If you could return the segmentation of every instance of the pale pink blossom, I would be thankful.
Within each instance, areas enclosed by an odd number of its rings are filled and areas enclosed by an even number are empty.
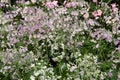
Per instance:
[[[90,19],[86,22],[89,24],[93,26],[95,25],[95,22],[91,19]]]
[[[120,80],[120,74],[118,74],[118,80]]]
[[[112,42],[112,35],[111,34],[103,33],[101,36],[101,38],[105,39],[107,42]]]
[[[99,8],[99,10],[92,12],[92,15],[95,17],[101,16],[102,14],[102,12]]]
[[[112,29],[113,34],[117,34],[117,32],[118,28],[115,26],[113,26]]]
[[[35,0],[31,0],[32,3],[35,3],[37,1]]]
[[[46,2],[44,5],[48,8],[54,8],[58,6],[58,4],[57,6],[58,1],[54,1],[52,2]]]
[[[112,3],[114,4],[111,4],[112,8],[116,8],[117,7],[116,3]]]
[[[116,12],[118,11],[118,8],[116,7],[112,9],[115,13]]]
[[[5,7],[5,3],[0,3],[0,7]]]
[[[98,1],[96,0],[91,0],[96,3]]]
[[[57,6],[58,1],[53,1],[52,4],[55,4],[53,5]]]
[[[120,46],[117,48],[118,52],[119,54],[120,52]],[[119,76],[118,75],[119,79],[120,80],[120,75]]]
[[[114,40],[114,45],[118,45],[120,41],[117,39]]]
[[[100,16],[102,15],[102,11],[100,10],[101,9],[97,10],[97,15]]]
[[[77,5],[77,3],[75,2],[70,2],[66,4],[65,3],[65,7],[69,8],[70,7],[76,7]]]
[[[97,11],[93,11],[95,12],[92,12],[92,15],[95,17],[97,17]]]
[[[90,18],[89,17],[89,13],[86,13],[82,16],[86,19]]]
[[[111,77],[113,76],[112,72],[108,72],[108,77],[112,78]]]
[[[18,42],[20,41],[15,38],[10,38],[10,44],[13,45]]]
[[[114,11],[115,12],[119,11],[118,10],[116,3],[112,3],[114,4],[111,4],[113,12]]]
[[[78,46],[83,46],[83,43],[82,42],[78,42],[77,45]]]
[[[71,14],[75,16],[78,16],[80,14],[76,11],[73,11]]]

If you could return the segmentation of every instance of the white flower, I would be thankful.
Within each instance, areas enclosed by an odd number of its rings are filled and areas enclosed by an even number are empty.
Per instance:
[[[75,80],[80,80],[80,78],[76,78]]]
[[[35,80],[35,77],[34,76],[30,76],[30,78],[31,80]]]
[[[99,48],[99,44],[98,44],[94,47]]]
[[[31,64],[31,67],[35,67],[35,64]]]
[[[4,2],[10,2],[7,0],[1,0],[2,4]]]
[[[34,75],[37,76],[40,74],[40,70],[36,72],[35,71]]]
[[[77,68],[76,66],[72,66],[70,69],[71,73],[72,72]]]
[[[31,0],[32,3],[35,3],[37,1],[35,0]]]

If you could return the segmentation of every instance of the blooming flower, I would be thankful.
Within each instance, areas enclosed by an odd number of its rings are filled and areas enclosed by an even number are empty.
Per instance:
[[[117,7],[116,3],[112,3],[114,4],[111,4],[112,8],[113,8]]]
[[[89,17],[89,13],[86,13],[82,16],[86,19],[90,18]]]
[[[31,0],[32,3],[35,3],[37,1],[35,0]]]
[[[75,16],[78,16],[80,14],[76,11],[73,11],[71,14]]]
[[[15,38],[10,38],[10,44],[13,45],[18,42],[20,41]]]
[[[95,25],[95,23],[92,19],[88,19],[90,20],[87,20],[87,23],[93,26]]]
[[[118,10],[117,6],[116,8],[111,9],[115,12],[119,11]]]
[[[5,3],[0,3],[0,7],[5,7]]]
[[[113,12],[114,11],[115,12],[119,11],[118,10],[116,3],[112,3],[114,4],[111,4]]]
[[[66,4],[65,3],[65,7],[69,8],[70,7],[76,7],[77,6],[76,2],[70,2]]]
[[[100,34],[100,38],[104,39],[108,42],[112,42],[112,35],[109,33],[105,33],[103,32]]]
[[[102,11],[100,10],[101,9],[97,10],[97,15],[100,16],[102,15]]]
[[[95,12],[92,12],[92,15],[95,17],[97,17],[97,11],[93,11]]]
[[[102,12],[99,8],[99,10],[92,12],[92,15],[95,17],[101,16],[102,14]]]
[[[118,80],[120,80],[120,73],[118,76]]]
[[[108,72],[108,76],[111,78],[113,76],[112,72]]]
[[[58,1],[54,1],[52,2],[46,2],[44,5],[48,8],[54,8],[58,6],[58,4],[57,6]]]
[[[117,48],[118,52],[119,54],[120,52],[120,46]],[[118,77],[119,79],[117,80],[120,80],[120,74]]]
[[[114,45],[118,45],[120,41],[117,39],[114,40]]]
[[[96,3],[98,1],[96,0],[91,0]]]

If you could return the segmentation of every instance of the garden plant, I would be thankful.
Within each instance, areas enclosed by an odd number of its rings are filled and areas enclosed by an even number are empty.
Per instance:
[[[0,80],[120,80],[120,0],[0,0]]]

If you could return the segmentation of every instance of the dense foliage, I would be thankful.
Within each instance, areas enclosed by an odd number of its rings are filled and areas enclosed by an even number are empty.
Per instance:
[[[120,17],[119,2],[117,5],[117,0],[115,1],[109,0],[108,2],[96,0],[73,0],[75,1],[70,0],[66,2],[63,0],[63,2],[58,1],[40,0],[1,0],[0,5],[0,80],[116,80],[120,80]]]

